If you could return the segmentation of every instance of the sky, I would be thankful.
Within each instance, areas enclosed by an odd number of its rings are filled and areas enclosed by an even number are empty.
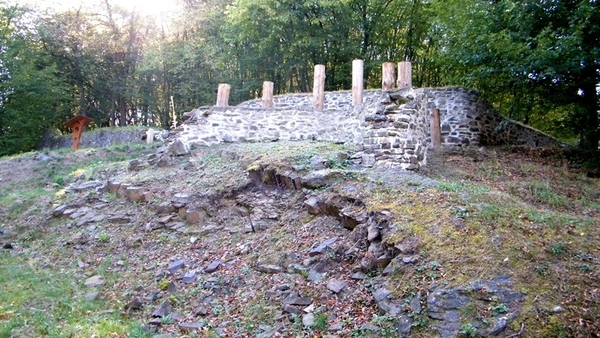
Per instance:
[[[177,8],[177,0],[110,0],[110,4],[117,4],[130,10],[135,9],[145,14],[157,16],[161,14],[175,11]],[[13,2],[24,4],[32,4],[39,8],[52,8],[58,11],[73,9],[78,8],[82,4],[89,6],[96,6],[102,4],[104,0],[13,0]]]

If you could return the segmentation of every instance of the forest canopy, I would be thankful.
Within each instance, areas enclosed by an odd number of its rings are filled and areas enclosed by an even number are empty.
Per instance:
[[[58,12],[50,12],[10,5],[7,0],[0,0],[0,156],[31,150],[47,128],[63,129],[62,122],[79,113],[92,117],[98,127],[137,125],[169,127],[175,117],[198,106],[214,104],[218,83],[229,83],[232,87],[231,101],[238,102],[259,96],[263,81],[274,81],[276,94],[311,91],[313,65],[325,64],[327,68],[326,91],[351,88],[351,61],[358,58],[365,61],[365,78],[368,88],[379,87],[381,62],[411,61],[413,65],[413,87],[462,86],[477,89],[503,114],[563,139],[576,142],[584,150],[596,152],[600,138],[599,122],[600,44],[600,2],[595,0],[566,1],[552,0],[305,0],[180,0],[178,14],[165,25],[138,12],[120,7],[115,0],[104,0],[101,6]]]

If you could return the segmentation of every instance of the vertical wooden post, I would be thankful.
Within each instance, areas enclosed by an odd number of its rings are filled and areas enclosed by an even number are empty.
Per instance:
[[[173,96],[170,96],[170,105],[172,113],[173,122],[172,127],[174,130],[177,126],[177,116],[175,111],[174,100]]]
[[[411,62],[399,62],[398,65],[398,74],[397,87],[398,89],[407,88],[411,88],[412,86],[412,75]]]
[[[219,107],[225,107],[230,105],[228,103],[231,86],[228,84],[219,84],[218,86],[218,90],[216,106]]]
[[[436,148],[441,146],[441,129],[440,110],[436,108],[432,109],[431,110],[430,131],[431,137],[431,144],[433,148]]]
[[[357,59],[358,60],[353,60],[352,65],[352,102],[354,106],[362,105],[363,101],[364,81],[364,61]]]
[[[394,75],[395,67],[394,63],[390,62],[385,62],[382,66],[382,90],[389,90],[393,89],[395,76]]]
[[[274,83],[269,81],[264,81],[263,83],[262,100],[263,108],[271,108],[274,106],[273,97]]]
[[[314,78],[313,95],[314,105],[315,109],[319,110],[323,110],[324,106],[324,99],[325,77],[326,77],[325,72],[325,65],[319,65],[315,65],[314,72]]]
[[[152,144],[154,140],[154,131],[151,127],[146,133],[146,143],[148,144]]]

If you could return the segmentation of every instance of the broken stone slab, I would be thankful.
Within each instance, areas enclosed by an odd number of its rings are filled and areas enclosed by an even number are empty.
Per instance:
[[[177,260],[173,262],[172,262],[167,269],[171,274],[172,274],[181,269],[185,267],[185,261],[183,260]]]
[[[124,310],[127,311],[140,310],[143,308],[143,304],[141,300],[138,298],[134,298],[124,306]]]
[[[207,216],[206,212],[203,210],[186,210],[184,215],[185,219],[188,224],[199,224],[204,223],[205,220]]]
[[[91,212],[93,213],[92,209],[88,207],[82,207],[75,210],[75,211],[71,213],[69,217],[72,219],[77,219],[84,216],[89,213]]]
[[[178,139],[171,143],[168,147],[167,152],[174,155],[179,156],[186,155],[190,153],[190,149],[189,146],[179,139]]]
[[[76,227],[80,227],[90,223],[99,222],[101,222],[107,216],[103,215],[98,215],[93,212],[89,212],[89,213],[83,216],[78,219],[75,225]]]
[[[411,328],[412,330],[413,320],[410,316],[406,315],[398,315],[400,316],[396,317],[395,324],[396,331],[403,336],[410,336]]]
[[[267,264],[257,265],[256,270],[258,271],[266,273],[280,273],[284,271],[285,270],[281,267],[276,265]]]
[[[66,210],[70,208],[70,206],[66,204],[62,205],[61,205],[53,209],[53,216],[56,217],[63,215]]]
[[[289,304],[285,304],[283,305],[282,306],[282,310],[287,313],[298,315],[302,314],[302,310],[295,306]]]
[[[200,306],[196,308],[193,312],[193,315],[196,316],[201,316],[203,317],[208,315],[209,314],[209,310],[207,306],[205,305],[200,305]]]
[[[134,186],[130,186],[125,189],[125,196],[128,201],[136,203],[143,202],[144,200],[144,194],[147,190],[146,188],[142,187]]]
[[[351,277],[351,279],[358,280],[363,280],[367,278],[368,276],[364,272],[360,271],[359,272],[355,272]]]
[[[334,169],[324,169],[311,172],[302,178],[302,186],[309,189],[316,189],[320,188],[324,186],[330,185],[344,178],[345,172],[340,170]]]
[[[157,221],[159,224],[163,224],[163,225],[168,223],[176,216],[172,215],[167,215],[158,219]]]
[[[172,311],[172,307],[169,301],[170,300],[166,300],[156,309],[155,309],[151,315],[151,317],[156,318],[162,318],[168,316]]]
[[[96,287],[104,285],[105,283],[103,276],[99,275],[95,275],[87,279],[84,284],[88,287]]]
[[[153,206],[153,210],[158,214],[169,214],[175,211],[175,209],[170,202],[164,202],[157,205]]]
[[[180,322],[186,319],[186,318],[187,317],[182,314],[175,312],[171,312],[173,313],[169,314],[169,317],[176,322]]]
[[[196,272],[195,270],[191,270],[191,271],[186,272],[182,279],[182,283],[187,284],[194,283],[197,279]]]
[[[101,181],[89,181],[83,183],[79,185],[72,185],[65,190],[65,192],[70,193],[74,193],[87,191],[92,190],[98,190],[104,187],[106,183],[107,182]]]
[[[185,323],[181,323],[178,325],[179,329],[183,332],[189,333],[194,332],[198,332],[204,327],[204,323],[194,322],[187,322]]]
[[[310,313],[303,315],[302,320],[303,325],[308,328],[312,327],[315,325],[315,321],[316,319],[314,313]]]
[[[177,294],[178,290],[176,284],[172,281],[171,280],[167,286],[167,287],[166,291],[172,295],[173,295]]]
[[[323,253],[328,249],[326,248],[331,248],[332,245],[340,239],[337,237],[335,237],[324,241],[319,244],[315,243],[310,249],[309,251],[309,255],[312,256],[318,255]]]
[[[213,261],[210,263],[203,269],[205,273],[212,273],[218,270],[222,263],[221,261]]]
[[[379,229],[376,225],[370,225],[368,228],[368,232],[367,239],[369,242],[373,242],[374,240],[378,239],[380,234]]]
[[[322,212],[320,208],[320,204],[318,199],[313,197],[309,197],[304,203],[304,205],[307,209],[309,213],[310,214],[314,215],[318,215]]]
[[[292,305],[303,306],[307,306],[313,303],[311,298],[307,298],[301,297],[296,293],[292,292],[282,301],[282,304]]]
[[[177,193],[172,197],[171,201],[171,205],[175,208],[179,209],[185,207],[189,202],[190,197],[188,194],[182,193]]]
[[[345,281],[339,280],[332,280],[327,283],[327,288],[334,293],[339,293],[349,284]]]
[[[121,215],[116,215],[108,217],[107,221],[112,224],[127,224],[132,222],[132,218],[127,216]]]
[[[116,194],[119,189],[121,186],[121,182],[115,181],[110,181],[110,179],[107,183],[107,188],[110,194]]]
[[[100,293],[96,291],[94,292],[89,292],[84,295],[84,299],[87,301],[93,301],[99,298]]]
[[[146,166],[146,163],[138,159],[132,159],[134,160],[130,160],[128,164],[128,171],[139,171],[143,170]]]

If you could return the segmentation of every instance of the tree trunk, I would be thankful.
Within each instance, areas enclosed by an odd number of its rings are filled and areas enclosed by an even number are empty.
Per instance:
[[[582,108],[586,110],[582,114],[580,126],[581,128],[579,147],[583,150],[592,154],[597,154],[600,140],[600,136],[598,112],[600,109],[598,102],[598,96],[596,90],[596,84],[592,81],[588,81],[582,86],[583,94]]]

